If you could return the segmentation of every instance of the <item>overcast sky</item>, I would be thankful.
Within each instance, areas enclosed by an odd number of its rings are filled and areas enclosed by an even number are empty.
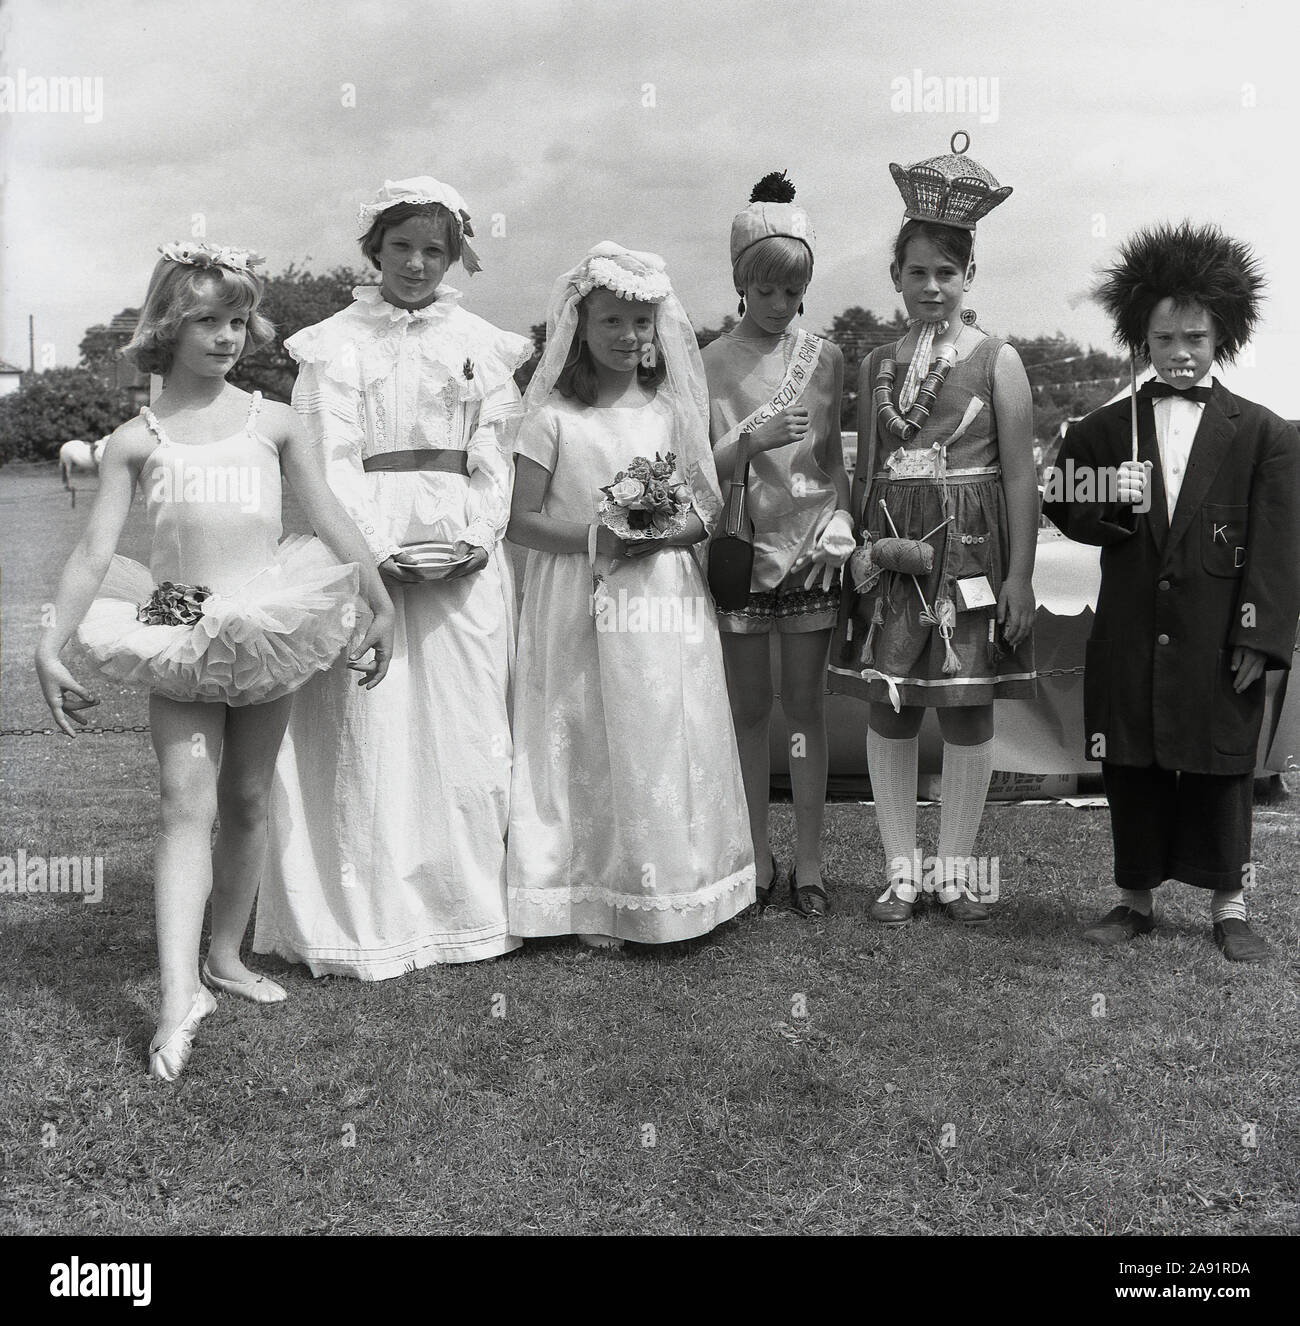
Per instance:
[[[1016,192],[979,227],[973,306],[989,331],[1027,336],[1064,331],[1097,346],[1109,345],[1105,322],[1089,304],[1071,306],[1097,264],[1132,227],[1161,218],[1213,220],[1257,246],[1272,281],[1256,381],[1300,380],[1300,270],[1292,259],[1300,191],[1295,184],[1300,85],[1292,70],[1296,12],[1290,0],[1208,4],[1105,0],[925,5],[869,0],[553,0],[226,0],[19,0],[0,9],[0,74],[15,81],[54,77],[102,79],[102,105],[80,113],[17,108],[3,113],[3,359],[27,367],[27,315],[35,315],[37,351],[72,364],[84,329],[141,300],[159,242],[188,237],[201,213],[209,240],[259,249],[271,266],[357,264],[355,207],[386,179],[430,173],[455,185],[469,201],[485,270],[473,278],[453,272],[471,310],[519,332],[541,319],[552,280],[601,238],[660,252],[696,325],[714,325],[735,308],[727,257],[728,224],[761,174],[788,168],[820,241],[805,323],[816,330],[853,303],[886,315],[898,305],[886,269],[902,206],[887,168],[945,151],[953,130],[969,130],[973,155]],[[982,79],[984,109],[908,107],[899,87],[919,77]]]

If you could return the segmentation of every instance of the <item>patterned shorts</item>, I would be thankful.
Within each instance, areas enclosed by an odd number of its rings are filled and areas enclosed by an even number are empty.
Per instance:
[[[809,633],[834,628],[837,619],[841,588],[840,573],[837,572],[829,590],[823,590],[819,578],[810,590],[803,587],[810,568],[805,568],[786,577],[776,589],[751,592],[745,608],[731,612],[719,611],[717,615],[719,630],[725,633],[769,634],[774,631],[781,634]]]

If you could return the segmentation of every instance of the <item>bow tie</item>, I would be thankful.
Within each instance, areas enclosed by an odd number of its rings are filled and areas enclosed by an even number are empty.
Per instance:
[[[1176,397],[1203,404],[1211,399],[1212,389],[1207,386],[1196,386],[1180,389],[1158,379],[1150,379],[1140,387],[1140,394],[1150,398]]]

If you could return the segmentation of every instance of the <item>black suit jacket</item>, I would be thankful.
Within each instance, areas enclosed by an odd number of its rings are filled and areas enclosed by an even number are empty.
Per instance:
[[[1232,691],[1231,653],[1239,645],[1262,651],[1268,668],[1290,668],[1300,610],[1300,439],[1295,428],[1262,407],[1228,392],[1216,381],[1202,415],[1172,520],[1168,516],[1151,399],[1139,397],[1139,459],[1153,462],[1150,510],[1142,514],[1099,497],[1077,501],[1084,476],[1112,470],[1131,456],[1130,402],[1127,398],[1102,408],[1070,427],[1048,481],[1044,512],[1070,538],[1101,547],[1102,580],[1094,625],[1087,648],[1085,684],[1085,751],[1091,759],[1212,774],[1238,774],[1252,771],[1264,704],[1263,678],[1240,695]]]

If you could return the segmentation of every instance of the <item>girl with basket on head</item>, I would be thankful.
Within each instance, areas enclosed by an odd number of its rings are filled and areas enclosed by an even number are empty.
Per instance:
[[[773,697],[769,637],[780,638],[781,700],[792,739],[790,765],[797,839],[790,893],[796,909],[813,918],[824,914],[827,897],[820,862],[827,771],[824,701],[827,653],[839,603],[839,569],[853,549],[848,484],[839,436],[843,362],[838,346],[793,326],[812,275],[815,239],[812,223],[783,172],[766,176],[753,190],[750,204],[732,223],[729,252],[743,320],[703,351],[710,392],[710,427],[718,475],[729,478],[727,514],[710,549],[710,584],[717,602],[728,688],[744,777],[761,906],[769,903],[778,884],[779,867],[768,838],[769,729]]]
[[[754,875],[735,740],[721,695],[724,686],[717,627],[693,548],[704,538],[721,505],[707,437],[707,398],[695,335],[658,257],[604,242],[557,282],[548,310],[546,351],[526,393],[527,415],[516,440],[517,470],[509,537],[529,551],[522,604],[515,710],[516,753],[509,838],[511,930],[522,936],[577,934],[594,946],[667,942],[703,935],[754,902]]]
[[[105,675],[149,687],[151,735],[160,770],[161,811],[153,874],[162,998],[148,1064],[151,1076],[171,1082],[187,1066],[199,1022],[218,1007],[208,988],[260,1003],[284,1002],[286,990],[243,965],[239,951],[263,869],[271,775],[295,691],[360,638],[338,676],[348,690],[348,667],[362,672],[367,693],[387,671],[394,611],[358,531],[320,476],[307,436],[290,408],[230,386],[225,378],[241,357],[271,340],[273,329],[258,310],[263,284],[251,268],[261,260],[233,248],[169,244],[155,268],[137,329],[126,351],[142,371],[161,374],[165,384],[154,405],[116,430],[105,448],[98,499],[59,584],[54,624],[44,633],[35,658],[43,692],[62,730],[74,735],[79,710],[95,702],[59,661],[59,652],[74,630]],[[152,539],[149,568],[113,554],[138,487],[145,496]],[[281,475],[287,477],[320,539],[297,536],[281,542]],[[213,913],[208,955],[199,969],[200,934],[209,894]],[[358,579],[374,619],[362,630],[355,601]]]
[[[514,603],[509,563],[500,542],[508,518],[511,475],[507,433],[521,406],[511,374],[532,352],[531,342],[466,312],[444,276],[454,261],[478,271],[465,202],[455,190],[427,176],[386,184],[361,210],[361,249],[380,274],[380,285],[357,288],[351,306],[290,338],[286,346],[300,364],[293,404],[308,422],[331,485],[358,522],[396,603],[397,622],[391,686],[381,697],[357,696],[335,670],[303,693],[279,761],[272,810],[272,852],[257,918],[255,949],[306,963],[315,975],[342,974],[375,981],[435,962],[465,962],[496,956],[519,946],[507,927],[504,866],[512,749],[507,708]]]
[[[907,923],[922,890],[931,891],[950,918],[971,926],[987,922],[990,906],[971,889],[970,865],[992,769],[993,700],[1032,696],[1035,688],[1030,637],[1035,604],[1031,582],[1037,539],[1038,495],[1032,445],[1032,400],[1025,371],[1014,347],[981,331],[963,301],[974,280],[973,242],[976,222],[1011,193],[955,145],[951,154],[891,171],[907,206],[889,272],[907,308],[909,331],[898,343],[876,348],[863,362],[859,382],[859,445],[854,507],[864,547],[854,553],[834,657],[832,689],[869,701],[868,763],[887,869],[887,886],[870,913],[887,926]],[[926,706],[936,707],[944,740],[938,863],[924,871],[916,840],[918,733]]]

